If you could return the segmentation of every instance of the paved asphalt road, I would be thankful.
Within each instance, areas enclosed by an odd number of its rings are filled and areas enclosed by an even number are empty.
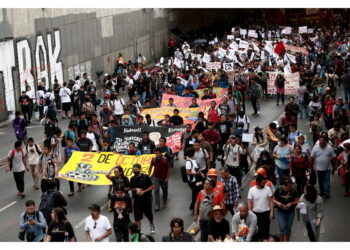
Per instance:
[[[20,214],[25,208],[24,204],[26,199],[33,199],[39,204],[40,200],[41,191],[37,191],[32,188],[33,182],[30,174],[26,172],[25,179],[26,186],[25,191],[27,195],[25,199],[17,198],[15,184],[11,173],[6,174],[3,166],[0,170],[0,189],[3,193],[0,202],[0,242],[9,242],[18,241],[19,221]],[[191,195],[190,188],[182,182],[179,169],[183,162],[183,158],[180,156],[180,160],[176,162],[169,183],[169,199],[167,208],[154,213],[156,230],[155,239],[160,242],[162,236],[168,233],[170,229],[169,224],[171,218],[176,217],[180,217],[184,219],[186,229],[193,223],[193,218],[188,208]],[[350,198],[346,198],[342,197],[343,189],[340,183],[340,177],[337,175],[331,177],[331,199],[325,201],[324,210],[323,230],[321,237],[321,241],[347,241],[350,237],[350,233],[347,227],[350,223],[350,218],[348,215],[348,209],[350,206]],[[88,187],[80,193],[76,193],[75,197],[67,197],[69,191],[68,182],[61,179],[61,190],[66,197],[68,203],[68,217],[74,228],[78,241],[86,241],[83,228],[84,226],[84,220],[89,214],[88,206],[92,203],[97,203],[102,205],[104,209],[107,205],[107,187],[92,186]],[[275,100],[270,100],[267,102],[262,102],[261,116],[257,117],[251,117],[251,126],[252,130],[256,126],[264,126],[270,122],[277,119],[283,111],[283,106],[275,106]],[[16,140],[11,125],[0,128],[0,148],[0,159],[6,157],[6,155]],[[294,241],[309,241],[304,231],[302,224],[295,219],[291,240]],[[34,123],[28,130],[29,137],[34,137],[36,141],[40,141],[44,139],[43,128],[39,125]],[[242,196],[245,201],[248,189],[248,184],[251,178],[250,174],[245,176],[246,181],[243,186]],[[303,133],[307,132],[307,128],[305,120],[298,120],[299,128]],[[147,219],[143,219],[142,229],[144,233],[149,234],[149,227]],[[271,234],[278,233],[278,228],[277,221],[273,220],[271,227]],[[60,120],[59,125],[62,129],[66,129],[68,120]],[[112,223],[113,215],[105,209],[101,212],[108,217]],[[250,103],[247,103],[247,114],[252,114],[252,108]],[[226,218],[230,221],[232,217],[228,214]],[[109,239],[115,241],[114,234]]]

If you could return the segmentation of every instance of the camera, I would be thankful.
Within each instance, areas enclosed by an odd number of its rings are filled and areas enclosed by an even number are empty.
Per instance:
[[[30,231],[26,233],[26,239],[28,242],[32,242],[35,238],[35,233],[31,231]]]

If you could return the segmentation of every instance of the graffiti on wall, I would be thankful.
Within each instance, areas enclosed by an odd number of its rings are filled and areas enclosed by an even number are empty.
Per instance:
[[[76,76],[80,76],[86,73],[90,76],[91,76],[91,61],[85,61],[87,62],[80,63],[68,68],[68,75],[69,79],[75,79]]]
[[[44,81],[46,88],[49,88],[56,78],[61,84],[63,81],[63,65],[61,60],[59,60],[61,48],[60,30],[56,29],[52,33],[47,31],[46,38],[46,44],[44,35],[41,33],[37,34],[36,39],[35,46],[31,47],[29,39],[24,38],[0,41],[0,71],[3,75],[3,79],[5,87],[5,102],[8,111],[15,111],[15,89],[25,90],[26,85],[31,86],[32,90],[35,90],[35,84],[39,81]],[[14,74],[15,70],[18,74],[19,84],[14,80]]]

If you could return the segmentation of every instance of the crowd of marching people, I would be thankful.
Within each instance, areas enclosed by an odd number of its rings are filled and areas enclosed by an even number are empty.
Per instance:
[[[168,184],[172,171],[181,171],[182,180],[191,190],[191,199],[178,201],[187,203],[194,220],[200,227],[200,241],[290,241],[295,214],[300,215],[310,241],[319,241],[323,215],[323,202],[331,198],[331,175],[337,172],[341,176],[345,197],[349,196],[350,176],[349,172],[350,136],[349,116],[350,72],[349,31],[338,27],[331,29],[320,28],[301,34],[294,28],[292,34],[251,26],[251,33],[239,28],[220,34],[209,34],[205,41],[197,44],[169,38],[169,60],[162,59],[150,68],[146,58],[140,53],[135,62],[125,61],[121,53],[118,57],[114,74],[105,74],[101,91],[86,73],[63,83],[55,82],[51,89],[46,89],[40,82],[35,92],[28,87],[19,98],[21,112],[17,110],[13,125],[18,140],[8,155],[6,170],[13,173],[19,197],[26,198],[24,176],[26,170],[32,174],[34,189],[41,190],[43,194],[39,204],[32,200],[26,201],[26,210],[20,217],[20,239],[27,241],[77,241],[74,230],[67,217],[67,199],[60,191],[59,169],[71,158],[73,151],[96,152],[115,152],[116,126],[169,127],[187,125],[181,137],[181,151],[184,157],[167,146],[167,139],[163,137],[154,142],[144,130],[140,144],[131,143],[124,154],[131,155],[155,154],[148,173],[143,173],[141,164],[133,164],[133,176],[130,180],[123,174],[123,166],[114,166],[106,176],[112,183],[107,193],[110,202],[109,211],[114,213],[113,228],[97,203],[90,206],[91,216],[85,221],[86,241],[108,241],[113,230],[117,241],[154,241],[153,237],[141,232],[143,215],[148,219],[151,233],[155,233],[153,212],[167,208]],[[207,109],[199,113],[194,122],[189,124],[183,119],[174,99],[170,98],[167,107],[174,107],[173,111],[160,120],[154,120],[146,110],[160,107],[163,94],[192,98],[191,108],[199,107],[196,101],[221,98],[220,103],[213,101]],[[261,101],[272,101],[274,97],[277,105],[284,105],[283,117],[278,121],[252,128],[250,120],[263,113]],[[163,241],[192,241],[194,236],[184,231],[184,221],[180,218],[173,218],[170,223],[171,232],[162,238]],[[42,146],[27,134],[26,128],[35,112],[39,114],[46,138]],[[287,86],[285,75],[298,72],[301,80],[296,94],[285,97]],[[229,72],[223,69],[210,70],[205,67],[209,62],[232,63],[233,67]],[[247,197],[242,197],[243,179],[253,167],[254,177],[250,183]],[[79,192],[83,191],[86,185],[69,181],[69,197],[75,196],[75,184]],[[272,86],[276,97],[269,89],[269,72],[279,72]],[[270,223],[275,217],[280,230],[277,235],[271,234]],[[225,96],[215,96],[214,87],[227,88]],[[69,119],[68,127],[58,127],[60,119]],[[250,100],[254,114],[245,113]],[[247,142],[243,137],[247,134],[253,134],[252,142]],[[198,89],[205,89],[204,94],[199,100]],[[340,87],[344,89],[344,98],[339,92]],[[229,211],[232,216],[231,222],[226,216]],[[307,126],[307,132],[298,127]],[[302,49],[292,51],[291,46]]]

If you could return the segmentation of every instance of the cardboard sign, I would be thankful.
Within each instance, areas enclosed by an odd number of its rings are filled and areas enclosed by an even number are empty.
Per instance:
[[[256,30],[248,30],[248,37],[258,38],[258,33],[257,35]]]
[[[281,32],[281,34],[291,34],[291,27],[285,27]]]
[[[305,48],[293,46],[286,44],[284,44],[286,51],[290,50],[290,51],[294,53],[299,52],[305,55],[308,55],[309,53]]]
[[[231,72],[234,71],[234,64],[232,63],[223,63],[223,70],[227,72]]]
[[[227,35],[227,40],[234,40],[234,35]]]
[[[314,29],[308,28],[307,31],[308,34],[312,34],[314,31]]]
[[[209,63],[211,60],[211,56],[209,54],[205,53],[204,54],[202,61],[205,63]]]
[[[240,35],[244,35],[244,37],[247,33],[247,30],[245,29],[240,29]]]
[[[299,27],[299,32],[300,34],[307,33],[307,26],[303,26]]]
[[[242,49],[247,50],[249,47],[249,43],[245,41],[241,40],[240,39],[239,48]]]
[[[206,63],[206,68],[209,70],[213,70],[213,69],[217,70],[221,69],[221,62],[209,62],[211,63]]]
[[[250,134],[244,133],[242,135],[242,142],[247,142],[251,143],[253,142],[253,138],[254,134]]]

